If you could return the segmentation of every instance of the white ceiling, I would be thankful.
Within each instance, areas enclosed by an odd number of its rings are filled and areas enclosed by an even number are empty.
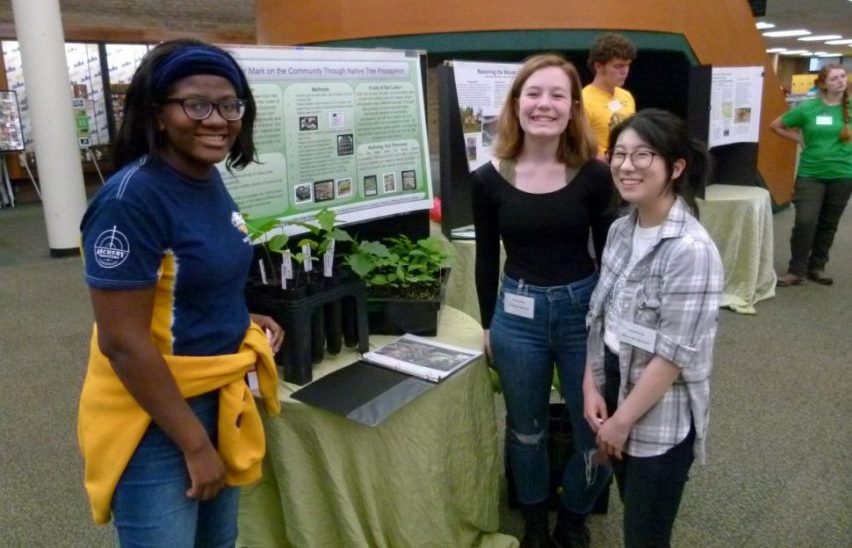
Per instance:
[[[760,31],[761,33],[782,30],[807,29],[813,36],[822,35],[840,35],[844,39],[852,39],[852,1],[848,0],[766,0],[766,15],[755,20],[776,24],[775,28]],[[832,45],[819,41],[800,41],[795,38],[773,38],[763,36],[767,48],[783,47],[789,50],[804,49],[813,52],[822,51],[852,57],[852,44]]]

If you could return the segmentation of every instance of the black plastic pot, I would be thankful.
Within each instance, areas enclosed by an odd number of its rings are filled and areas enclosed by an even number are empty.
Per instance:
[[[422,299],[376,298],[368,297],[368,313],[370,333],[375,334],[401,335],[406,333],[425,336],[436,336],[441,304],[445,298],[448,278],[450,273],[450,268],[444,268],[441,273],[440,287],[438,297],[426,300]]]
[[[281,366],[284,380],[301,385],[312,381],[312,364],[323,360],[329,332],[339,334],[343,329],[342,325],[335,325],[328,329],[329,321],[343,322],[341,317],[333,312],[335,307],[342,307],[344,302],[348,302],[353,312],[354,342],[360,352],[366,352],[368,348],[367,309],[364,284],[358,280],[335,284],[311,284],[310,290],[291,291],[250,281],[246,288],[246,299],[249,311],[270,315],[285,329],[285,340],[280,351],[276,355],[276,362]],[[336,353],[340,350],[339,335],[337,335],[338,342],[330,344],[329,353]],[[331,309],[332,313],[326,317],[325,309]]]

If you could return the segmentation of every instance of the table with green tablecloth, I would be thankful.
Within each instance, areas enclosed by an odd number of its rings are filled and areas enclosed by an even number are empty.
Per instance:
[[[268,446],[261,482],[241,491],[238,547],[361,547],[394,548],[413,546],[459,547],[476,546],[502,548],[518,546],[515,538],[497,533],[499,522],[499,458],[493,396],[484,359],[479,359],[400,409],[376,427],[368,427],[289,397],[299,386],[281,382],[279,392],[282,405],[281,416],[264,418]],[[481,348],[482,328],[469,316],[449,306],[442,307],[437,339],[460,347]],[[345,348],[342,353],[313,366],[315,379],[357,360],[357,353]],[[394,337],[370,336],[371,348],[386,344]]]
[[[733,185],[714,184],[707,187],[704,199],[697,200],[700,214],[700,220],[714,241],[722,258],[725,279],[721,305],[743,314],[756,314],[755,303],[774,296],[776,280],[773,261],[774,251],[771,199],[767,190],[758,187]]]

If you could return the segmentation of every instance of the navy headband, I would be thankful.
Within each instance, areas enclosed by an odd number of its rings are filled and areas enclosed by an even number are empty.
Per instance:
[[[226,79],[233,85],[238,96],[242,96],[244,89],[244,76],[241,70],[231,58],[219,50],[204,46],[188,46],[175,52],[156,67],[152,75],[152,87],[155,92],[164,92],[177,81],[188,76],[203,74],[210,74],[220,76]]]

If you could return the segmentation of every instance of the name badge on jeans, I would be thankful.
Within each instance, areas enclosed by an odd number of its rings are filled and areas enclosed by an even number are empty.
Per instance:
[[[505,313],[530,319],[534,319],[534,300],[532,297],[505,292],[503,298]]]
[[[618,336],[620,341],[631,345],[651,353],[655,352],[655,345],[657,333],[656,330],[645,327],[630,321],[620,321],[618,328]]]

